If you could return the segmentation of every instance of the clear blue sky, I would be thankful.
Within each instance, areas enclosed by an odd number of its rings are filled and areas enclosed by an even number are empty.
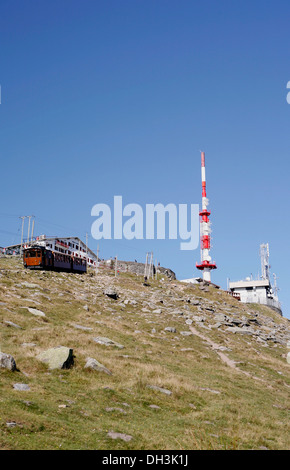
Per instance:
[[[20,240],[20,215],[36,215],[35,232],[61,236],[77,235],[84,239],[92,224],[91,207],[98,203],[112,204],[114,195],[122,195],[125,203],[201,203],[200,150],[206,151],[207,186],[213,225],[213,258],[219,266],[211,278],[225,289],[227,277],[236,281],[260,270],[259,244],[269,242],[272,271],[277,274],[285,316],[290,317],[290,296],[288,266],[290,262],[288,236],[289,232],[290,106],[286,100],[286,86],[290,78],[290,1],[176,0],[14,0],[0,0],[0,80],[2,95],[0,111],[1,200],[0,219],[0,245],[4,246]],[[180,279],[198,275],[194,265],[200,258],[199,250],[180,252],[179,241],[124,241],[99,241],[102,258],[118,255],[122,259],[145,260],[146,251],[152,251],[161,264],[172,268]],[[89,244],[95,250],[97,242],[91,238]]]

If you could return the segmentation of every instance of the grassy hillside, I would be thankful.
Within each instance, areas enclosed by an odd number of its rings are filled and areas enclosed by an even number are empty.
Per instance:
[[[150,286],[143,286],[143,278],[123,273],[117,279],[110,273],[80,275],[48,272],[34,272],[25,270],[19,261],[1,258],[0,263],[0,350],[14,357],[18,370],[12,372],[0,367],[0,449],[261,449],[289,449],[289,365],[286,361],[286,342],[289,337],[289,321],[266,307],[243,305],[222,291],[166,280],[150,281]],[[67,370],[51,370],[36,357],[43,351],[60,345],[72,348],[75,356],[74,366]],[[84,368],[88,357],[95,358],[111,371],[112,375]],[[94,339],[98,337],[106,337],[120,344],[123,348],[98,344]],[[114,287],[120,296],[116,301],[103,293],[107,286]],[[128,440],[110,438],[111,431],[131,436]],[[14,390],[14,384],[28,384],[29,391]],[[46,316],[35,316],[26,307],[41,310]],[[165,392],[148,386],[161,387]]]

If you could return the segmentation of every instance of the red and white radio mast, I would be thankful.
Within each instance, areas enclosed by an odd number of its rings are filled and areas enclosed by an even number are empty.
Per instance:
[[[199,214],[200,216],[200,234],[201,256],[201,260],[200,264],[196,263],[196,268],[203,271],[203,280],[207,282],[211,282],[211,270],[217,268],[216,264],[212,260],[209,254],[210,250],[210,233],[211,233],[209,217],[210,213],[207,209],[209,202],[206,196],[206,186],[205,163],[205,153],[201,151],[201,168],[202,190],[202,209]]]

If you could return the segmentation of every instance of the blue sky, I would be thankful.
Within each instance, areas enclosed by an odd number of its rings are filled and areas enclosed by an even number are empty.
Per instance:
[[[201,203],[200,149],[206,152],[207,186],[213,225],[212,256],[218,266],[211,279],[225,288],[227,279],[237,280],[260,271],[259,244],[269,242],[272,271],[277,274],[285,317],[290,317],[290,291],[288,285],[289,248],[287,243],[290,226],[288,211],[289,194],[290,106],[286,100],[290,69],[289,26],[290,5],[288,1],[257,1],[89,0],[36,0],[16,1],[0,0],[0,76],[1,92],[0,121],[1,195],[0,224],[0,246],[20,241],[20,215],[35,214],[35,232],[61,236],[77,235],[84,239],[92,224],[91,207],[98,203],[112,204],[114,195],[122,195],[125,204],[134,202],[144,207],[148,203]],[[178,240],[97,241],[90,238],[89,245],[93,250],[100,244],[100,256],[145,261],[146,251],[152,251],[160,263],[173,269],[180,279],[198,275],[194,265],[200,258],[199,250],[180,252]]]

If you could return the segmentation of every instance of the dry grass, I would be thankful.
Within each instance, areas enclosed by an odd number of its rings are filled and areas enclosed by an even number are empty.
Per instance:
[[[213,289],[206,293],[177,283],[154,281],[149,288],[142,285],[142,280],[132,275],[122,275],[117,279],[110,275],[100,275],[98,279],[88,276],[27,272],[16,260],[0,259],[0,294],[1,298],[0,311],[1,350],[15,357],[19,371],[13,373],[0,370],[0,447],[4,449],[246,449],[257,449],[262,446],[271,449],[289,449],[289,368],[283,356],[285,349],[282,345],[271,344],[266,349],[251,338],[228,334],[220,330],[202,330],[202,334],[212,341],[228,348],[227,355],[239,363],[239,368],[261,379],[255,380],[226,366],[207,342],[194,335],[182,336],[179,332],[189,330],[182,315],[172,315],[172,310],[182,310],[197,314],[197,308],[179,300],[189,297],[220,302],[225,308],[234,310],[240,315],[245,315],[249,308]],[[75,366],[70,370],[50,371],[35,358],[40,351],[60,344],[74,348]],[[112,376],[84,369],[86,357],[94,357],[113,372]],[[103,296],[103,285],[112,284],[121,292],[119,302]],[[124,349],[99,345],[92,339],[97,336],[106,336],[123,345]],[[110,440],[106,434],[111,430],[133,435],[132,441],[128,442]],[[259,312],[281,325],[288,323],[266,308],[260,308]],[[23,306],[35,307],[45,312],[46,318],[34,317]],[[28,383],[31,389],[28,393],[13,390],[13,383]],[[149,383],[172,391],[170,396],[148,388]],[[177,334],[163,332],[167,325],[177,328]],[[127,298],[136,299],[137,305],[122,303]],[[16,323],[21,329],[6,326],[6,320]],[[23,286],[24,281],[39,285],[33,288]],[[153,314],[154,305],[162,309],[162,314]],[[88,331],[75,328],[76,324],[93,329]],[[5,423],[15,421],[17,426],[9,429]],[[151,404],[158,405],[160,409],[149,408]],[[116,410],[105,411],[108,407]],[[36,343],[29,346],[23,343]]]

